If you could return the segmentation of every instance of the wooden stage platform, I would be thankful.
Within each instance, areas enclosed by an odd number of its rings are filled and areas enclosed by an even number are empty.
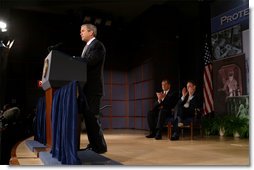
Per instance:
[[[133,130],[120,129],[116,130],[103,130],[108,147],[108,152],[101,155],[112,160],[119,162],[123,165],[146,166],[154,165],[159,166],[197,166],[202,165],[209,166],[213,166],[217,165],[222,166],[250,166],[250,152],[249,139],[242,139],[230,137],[225,137],[213,136],[200,138],[195,136],[193,140],[190,140],[188,136],[182,138],[178,141],[172,141],[168,140],[166,134],[164,135],[162,140],[148,139],[144,136],[149,132],[140,130]],[[38,157],[38,153],[40,150],[33,152],[26,146],[25,141],[22,141],[13,148],[12,155],[10,162],[10,165],[14,166],[25,165],[43,165],[43,163]],[[88,143],[86,134],[85,133],[81,135],[81,139],[80,146],[84,148]],[[26,139],[31,141],[32,138]]]

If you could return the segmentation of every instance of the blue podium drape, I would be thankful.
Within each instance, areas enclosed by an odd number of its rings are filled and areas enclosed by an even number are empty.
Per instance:
[[[52,156],[58,159],[63,164],[69,164],[76,165],[81,163],[78,157],[77,151],[78,147],[78,143],[77,139],[78,131],[77,117],[78,113],[77,92],[77,86],[78,84],[75,80],[67,85],[55,91],[53,98],[52,109],[52,145],[51,152]]]
[[[46,143],[46,101],[45,96],[41,97],[40,97],[37,103],[35,115],[34,126],[34,140],[35,140],[45,145]]]

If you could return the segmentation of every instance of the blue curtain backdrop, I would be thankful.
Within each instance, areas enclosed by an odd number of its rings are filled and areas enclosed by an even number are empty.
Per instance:
[[[35,116],[34,125],[34,140],[35,140],[45,145],[46,143],[46,105],[45,96],[41,97],[40,97],[37,103]]]
[[[78,111],[77,94],[77,88],[78,82],[74,81],[56,91],[55,91],[53,99],[52,110],[52,146],[51,150],[52,156],[58,159],[63,164],[76,165],[81,163],[79,159],[77,154],[78,144],[77,138],[78,132],[77,127],[78,129],[77,120]]]

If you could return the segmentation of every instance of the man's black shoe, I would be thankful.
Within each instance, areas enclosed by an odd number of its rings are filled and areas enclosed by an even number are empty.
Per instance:
[[[96,149],[92,148],[92,147],[89,143],[86,148],[82,149],[80,149],[80,151],[89,150],[91,150],[99,154],[103,154],[103,153],[107,152],[107,148],[101,149]]]
[[[88,150],[92,150],[92,148],[90,144],[89,144],[85,147],[87,148],[77,149],[80,151]]]
[[[179,140],[179,135],[176,133],[174,133],[171,138],[170,140],[174,141],[175,140]]]
[[[145,137],[148,138],[154,138],[155,136],[155,134],[151,134],[153,133],[150,134]]]
[[[99,154],[102,154],[107,152],[107,149],[103,149],[97,150],[98,149],[93,149],[91,150]]]
[[[156,135],[155,138],[157,140],[161,140],[162,139],[162,135]]]
[[[179,136],[172,136],[170,140],[172,141],[179,140]]]
[[[83,150],[92,150],[92,147],[89,143],[86,148]]]

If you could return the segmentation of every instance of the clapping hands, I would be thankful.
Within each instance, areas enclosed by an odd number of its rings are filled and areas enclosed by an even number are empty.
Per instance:
[[[187,90],[185,86],[182,90],[182,96],[184,96],[184,98],[187,94]]]
[[[158,92],[156,93],[158,100],[163,100],[165,97],[167,95],[161,92]]]

